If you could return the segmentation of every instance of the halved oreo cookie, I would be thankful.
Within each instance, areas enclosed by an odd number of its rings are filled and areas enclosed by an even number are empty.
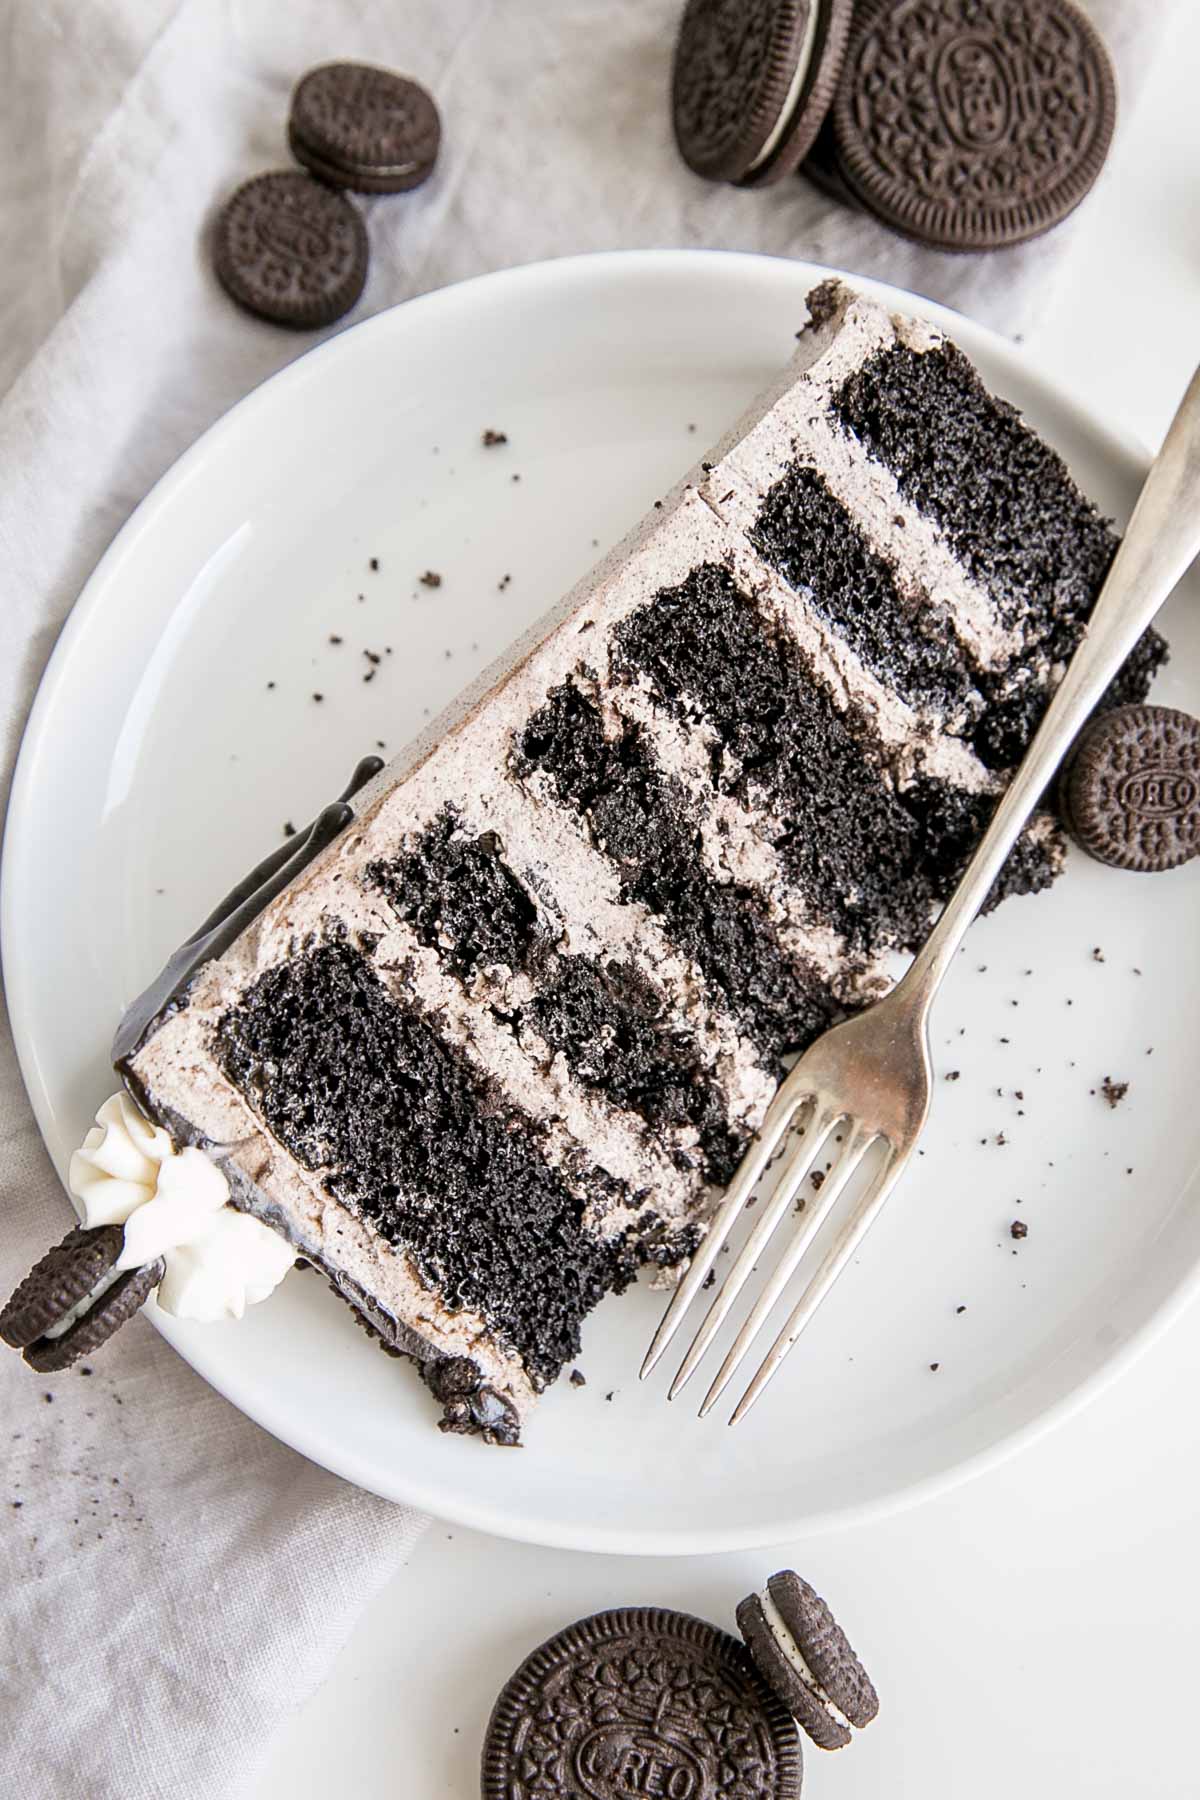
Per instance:
[[[1086,195],[1100,172],[1111,142],[1116,116],[1115,78],[1108,52],[1093,25],[1070,0],[891,0],[858,0],[850,45],[833,110],[839,172],[864,206],[892,228],[931,246],[951,251],[986,251],[1027,240],[1060,223]]]
[[[852,1727],[864,1727],[876,1717],[879,1701],[873,1685],[825,1602],[794,1571],[782,1571],[771,1576],[764,1591],[744,1598],[737,1610],[737,1622],[760,1672],[814,1743],[828,1751],[849,1745]]]
[[[293,94],[288,124],[289,145],[299,161],[320,179],[332,185],[375,194],[396,193],[417,187],[432,173],[440,146],[441,120],[433,97],[419,84],[392,71],[366,64],[340,62],[318,66],[302,78]]]
[[[1064,825],[1084,850],[1106,865],[1136,872],[1155,872],[1177,867],[1200,854],[1200,720],[1178,710],[1159,706],[1125,705],[1101,714],[1084,730],[1060,778],[1059,793]]]
[[[665,1796],[672,1800],[730,1800],[737,1794],[760,1800],[800,1800],[802,1753],[793,1720],[762,1678],[741,1642],[703,1620],[661,1608],[630,1608],[599,1613],[565,1629],[532,1653],[509,1680],[496,1702],[486,1736],[482,1770],[482,1800],[533,1800],[539,1796],[588,1796],[590,1800],[627,1800],[631,1796]]]
[[[35,1265],[0,1311],[0,1339],[23,1352],[26,1363],[43,1374],[62,1370],[96,1349],[139,1309],[165,1272],[162,1259],[134,1270],[116,1271],[125,1236],[119,1224],[89,1229],[75,1227]]]
[[[297,170],[266,173],[241,185],[222,208],[214,233],[214,269],[225,290],[245,309],[276,324],[299,329],[314,329],[334,322],[356,303],[365,284],[368,262],[368,241],[362,218],[350,200]]]
[[[796,169],[816,137],[833,100],[846,51],[852,15],[851,0],[687,0],[676,45],[673,74],[673,115],[676,140],[684,160],[700,176],[750,186],[769,185]]]

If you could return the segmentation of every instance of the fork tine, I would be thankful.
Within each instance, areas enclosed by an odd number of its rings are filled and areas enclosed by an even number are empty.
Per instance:
[[[820,1111],[815,1107],[802,1135],[794,1139],[779,1175],[777,1187],[715,1297],[669,1390],[669,1398],[674,1399],[691,1377],[741,1291],[768,1240],[795,1197],[812,1166],[828,1134],[840,1116],[832,1107]]]
[[[808,1095],[798,1095],[789,1076],[770,1105],[757,1136],[739,1166],[704,1239],[670,1301],[641,1366],[639,1379],[646,1379],[674,1337],[692,1300],[700,1289],[724,1243],[732,1225]]]
[[[813,1316],[862,1241],[907,1164],[910,1150],[891,1151],[884,1165],[814,1273],[792,1313],[730,1418],[730,1425],[738,1423],[752,1407]]]
[[[717,1374],[700,1408],[701,1418],[711,1410],[735,1372],[803,1257],[877,1133],[866,1129],[857,1121],[852,1125],[841,1156],[821,1187],[819,1195],[810,1212],[806,1212],[791,1243],[770,1277]]]

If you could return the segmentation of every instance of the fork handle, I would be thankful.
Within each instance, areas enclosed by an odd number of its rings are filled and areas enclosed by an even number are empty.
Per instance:
[[[1120,666],[1200,551],[1200,373],[1197,369],[1150,470],[1081,641],[1029,747],[959,883],[894,996],[896,1002],[929,1006],[968,928],[983,905],[1013,845],[1070,746]]]

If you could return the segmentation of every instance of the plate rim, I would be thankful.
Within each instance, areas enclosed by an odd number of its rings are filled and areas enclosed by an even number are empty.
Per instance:
[[[748,252],[694,248],[607,251],[543,260],[488,272],[397,303],[315,344],[253,387],[183,451],[144,496],[104,550],[63,622],[36,689],[15,761],[0,857],[0,951],[18,1066],[40,1135],[57,1169],[49,1087],[40,1068],[29,992],[15,948],[19,927],[17,890],[22,854],[36,820],[35,795],[45,724],[78,638],[132,547],[195,469],[219,451],[247,414],[269,404],[277,385],[296,386],[367,337],[394,331],[397,312],[473,306],[530,287],[558,283],[566,294],[577,281],[653,279],[657,273],[691,268],[700,283],[719,270],[719,279],[780,281],[803,293],[822,279],[840,278],[902,312],[916,313],[987,348],[1001,366],[1019,372],[1132,479],[1144,476],[1150,457],[1134,435],[1108,423],[1029,353],[1003,335],[919,294],[870,278],[808,262]],[[496,1511],[471,1492],[427,1492],[417,1472],[404,1469],[389,1481],[351,1449],[332,1447],[300,1418],[282,1430],[252,1393],[253,1381],[208,1372],[206,1357],[185,1351],[169,1318],[150,1306],[149,1320],[197,1373],[258,1426],[315,1462],[365,1490],[469,1528],[516,1541],[606,1554],[671,1556],[720,1553],[769,1546],[881,1518],[921,1503],[997,1467],[1090,1404],[1172,1326],[1200,1289],[1199,1259],[1184,1271],[1138,1326],[1070,1390],[988,1444],[944,1468],[851,1505],[760,1524],[677,1532],[655,1527],[587,1527],[582,1534],[570,1522]]]

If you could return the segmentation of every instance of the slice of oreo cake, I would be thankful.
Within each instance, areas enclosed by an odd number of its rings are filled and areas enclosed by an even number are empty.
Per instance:
[[[766,399],[502,664],[357,795],[345,828],[166,999],[162,990],[119,1039],[117,1065],[148,1113],[219,1159],[239,1204],[276,1227],[328,1277],[387,1346],[414,1358],[444,1407],[443,1425],[512,1443],[534,1398],[577,1353],[583,1317],[647,1263],[668,1272],[685,1260],[775,1090],[784,1056],[886,986],[950,889],[1078,637],[1116,544],[1061,462],[940,335],[829,283],[815,292],[796,362]],[[1035,891],[1053,879],[1064,855],[1057,824],[1040,814],[1015,850],[997,894]],[[1141,698],[1164,648],[1149,636],[1118,685],[1120,699]]]

